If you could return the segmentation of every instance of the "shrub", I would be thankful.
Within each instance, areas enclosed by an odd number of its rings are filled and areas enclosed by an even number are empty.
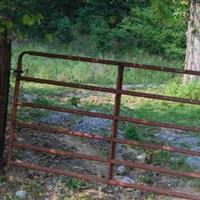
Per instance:
[[[126,136],[126,138],[131,139],[138,141],[144,141],[144,136],[142,132],[138,131],[138,127],[137,126],[132,124],[133,125],[129,125],[126,130],[125,134]]]
[[[170,81],[166,87],[165,92],[168,95],[175,96],[179,97],[188,98],[199,100],[200,98],[200,82],[198,81],[193,81],[186,84],[185,85],[181,83],[181,80],[172,80],[174,81]]]
[[[56,30],[57,28],[55,35],[58,39],[61,42],[65,43],[70,42],[73,38],[72,32],[71,23],[68,17],[67,18],[66,16],[62,18],[57,20],[57,25]]]

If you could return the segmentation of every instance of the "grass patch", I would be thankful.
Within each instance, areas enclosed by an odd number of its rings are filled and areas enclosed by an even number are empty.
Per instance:
[[[190,172],[194,170],[193,168],[186,163],[186,157],[185,157],[182,155],[175,155],[175,154],[171,152],[163,151],[157,150],[159,151],[148,151],[146,152],[147,158],[147,163],[156,165],[170,167],[170,168],[175,170],[186,171]]]
[[[129,116],[152,121],[166,122],[171,123],[175,123],[180,125],[191,126],[199,126],[200,122],[199,117],[200,112],[200,108],[196,106],[192,105],[186,105],[174,103],[158,101],[154,100],[155,101],[147,100],[143,100],[132,109],[129,108],[128,105],[123,105],[122,110],[123,115],[127,115]]]
[[[65,182],[66,186],[70,189],[83,189],[87,186],[86,182],[83,181],[75,178],[71,178],[69,179]]]
[[[117,67],[113,66],[93,64],[89,64],[84,62],[78,62],[66,61],[58,59],[51,59],[26,56],[24,60],[24,65],[23,65],[25,74],[37,77],[77,82],[82,82],[87,83],[107,85],[110,84],[115,84],[116,78]],[[84,51],[80,51],[80,49],[74,49],[74,46],[59,45],[59,49],[57,44],[49,43],[44,44],[36,41],[34,42],[19,44],[15,43],[13,49],[13,58],[12,62],[13,68],[15,67],[19,53],[26,50],[47,52],[58,53],[69,55],[77,55],[91,57],[97,57],[107,59],[125,61],[136,63],[140,63],[152,65],[167,66],[177,66],[178,68],[182,68],[183,64],[182,60],[166,60],[161,57],[148,54],[141,50],[137,49],[128,53],[124,53],[120,55],[113,55],[107,54],[107,56],[103,55],[98,52]],[[128,84],[163,83],[175,76],[173,74],[148,71],[147,70],[127,69],[125,73],[125,84]]]
[[[135,141],[144,142],[154,142],[155,136],[156,128],[152,127],[141,126],[139,125],[133,124],[127,123],[129,124],[124,123],[123,130],[125,130],[125,137],[128,139],[137,140]]]
[[[179,97],[185,98],[189,98],[193,99],[198,100],[200,99],[200,82],[198,81],[192,81],[184,85],[183,83],[182,85],[182,81],[179,77],[179,79],[175,79],[171,81],[166,85],[165,89],[165,93],[168,95]]]

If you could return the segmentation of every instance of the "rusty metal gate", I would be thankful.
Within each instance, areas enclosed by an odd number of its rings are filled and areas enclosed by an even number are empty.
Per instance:
[[[189,172],[173,170],[169,168],[135,162],[116,159],[115,152],[117,144],[125,144],[146,149],[160,150],[165,151],[178,153],[193,156],[200,156],[200,152],[169,146],[165,146],[156,144],[142,143],[132,140],[127,140],[118,138],[118,125],[119,121],[139,124],[149,126],[161,127],[165,128],[196,132],[200,132],[200,127],[180,126],[181,125],[144,120],[120,115],[121,96],[125,95],[155,99],[190,104],[199,105],[200,101],[191,99],[160,95],[126,90],[123,89],[123,78],[125,68],[133,68],[180,74],[195,75],[199,76],[200,72],[173,68],[153,66],[106,60],[73,56],[62,55],[38,52],[27,51],[22,53],[19,57],[16,73],[16,78],[14,98],[12,114],[12,120],[9,138],[8,157],[7,161],[9,165],[36,170],[38,170],[49,173],[54,173],[60,175],[70,176],[86,180],[90,180],[112,185],[132,188],[164,195],[187,199],[191,199],[195,200],[200,199],[200,197],[170,190],[163,188],[159,188],[151,186],[147,186],[142,184],[132,184],[114,180],[113,176],[114,166],[119,165],[123,165],[134,168],[164,174],[181,177],[195,178],[200,179],[200,173],[196,172]],[[116,88],[99,87],[90,85],[86,85],[73,83],[22,76],[23,70],[23,59],[24,55],[70,60],[80,62],[85,62],[112,65],[118,67],[117,79],[116,84]],[[75,88],[114,94],[115,96],[114,109],[113,114],[106,114],[95,112],[91,112],[74,109],[61,108],[61,107],[45,105],[41,105],[29,102],[19,102],[20,83],[21,81],[30,82]],[[17,107],[24,107],[69,113],[80,115],[100,118],[112,120],[112,133],[111,137],[100,136],[98,135],[69,130],[64,128],[56,127],[51,127],[17,120]],[[110,153],[109,158],[106,158],[98,156],[86,155],[78,153],[64,151],[22,143],[16,142],[16,127],[27,128],[44,131],[56,134],[64,134],[77,137],[106,141],[110,144]],[[80,159],[102,162],[108,165],[108,170],[107,177],[103,178],[92,175],[85,175],[75,172],[52,168],[45,167],[30,163],[14,160],[12,154],[13,149],[21,149],[62,156],[69,156]]]

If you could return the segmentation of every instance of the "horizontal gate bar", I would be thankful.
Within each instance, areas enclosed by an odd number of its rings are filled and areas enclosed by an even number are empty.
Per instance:
[[[115,164],[125,165],[131,167],[135,168],[140,169],[151,171],[158,173],[162,173],[167,174],[178,176],[185,177],[195,178],[200,179],[200,173],[194,172],[187,172],[181,171],[181,172],[164,167],[162,167],[154,165],[139,163],[131,161],[117,160],[111,160],[112,163]]]
[[[104,114],[95,112],[91,112],[78,110],[68,109],[54,106],[50,106],[42,105],[26,102],[22,102],[17,104],[22,107],[29,107],[38,109],[42,109],[60,112],[73,113],[71,114],[85,115],[93,117],[108,119],[115,119],[121,121],[133,123],[140,124],[148,126],[153,126],[167,128],[181,130],[187,131],[200,132],[200,128],[198,127],[194,127],[177,125],[168,123],[157,122],[151,121],[135,118],[120,116],[114,116],[111,114]]]
[[[50,106],[42,105],[26,102],[22,102],[17,104],[22,107],[29,107],[38,109],[42,109],[54,111],[68,113],[80,115],[84,115],[92,117],[102,118],[104,119],[108,119],[112,120],[113,118],[113,116],[111,115],[105,114],[94,112],[83,111],[81,110],[75,109],[77,110],[73,109],[61,108],[62,107]]]
[[[56,134],[61,134],[63,133],[68,135],[73,136],[81,137],[90,139],[101,140],[109,142],[111,141],[111,137],[101,136],[88,133],[84,133],[70,130],[65,128],[58,128],[50,126],[40,125],[32,123],[22,122],[16,121],[16,125],[22,128],[30,128],[36,130],[44,131],[49,132]],[[200,152],[186,149],[169,146],[155,144],[141,143],[134,140],[115,139],[113,140],[115,143],[131,145],[139,147],[154,149],[159,150],[167,151],[171,152],[180,153],[187,155],[194,156],[200,156]]]
[[[122,66],[141,69],[158,71],[167,72],[177,73],[184,74],[196,75],[200,75],[200,71],[185,70],[183,69],[169,67],[165,67],[148,65],[140,64],[125,62],[116,61],[100,59],[96,58],[91,58],[75,56],[71,56],[58,54],[54,54],[41,52],[30,51],[26,51],[22,53],[21,53],[19,57],[21,60],[23,56],[27,54],[28,55],[43,57],[53,58],[64,59],[69,60],[86,62],[104,64]]]
[[[60,175],[73,177],[85,180],[95,181],[100,182],[107,184],[107,180],[106,180],[103,178],[98,177],[94,175],[86,175],[78,173],[71,171],[64,170],[60,169],[56,169],[47,167],[43,167],[35,164],[32,164],[20,161],[9,161],[9,163],[8,164],[20,167],[36,170],[39,170],[48,173],[52,173]]]
[[[199,196],[186,194],[187,193],[178,192],[171,190],[163,189],[161,188],[148,186],[140,184],[132,184],[124,182],[114,180],[110,180],[110,184],[116,186],[118,186],[130,188],[138,190],[142,190],[148,192],[160,194],[160,195],[171,196],[183,199],[195,200],[199,200]]]
[[[151,192],[156,193],[162,195],[173,196],[179,198],[187,199],[192,200],[199,200],[199,196],[191,195],[185,193],[177,192],[170,190],[155,187],[147,186],[146,186],[142,184],[129,184],[127,183],[114,180],[109,180],[98,177],[91,175],[85,175],[69,171],[58,169],[46,167],[44,167],[37,165],[23,162],[15,161],[9,161],[9,164],[15,166],[30,169],[37,170],[48,173],[53,173],[59,175],[68,176],[77,178],[85,180],[95,181],[100,182],[106,184],[110,183],[109,184],[117,186],[127,187],[135,189],[142,190],[147,192]]]
[[[43,153],[58,155],[59,156],[72,157],[80,159],[84,159],[93,161],[102,162],[108,162],[108,159],[106,159],[100,156],[85,155],[83,154],[77,153],[66,151],[54,149],[48,148],[37,146],[32,145],[28,144],[15,143],[14,142],[13,147],[20,149],[27,149],[33,151],[35,151]]]
[[[49,80],[45,79],[35,78],[22,76],[21,78],[20,76],[20,80],[28,82],[33,82],[37,83],[53,85],[59,86],[70,87],[70,88],[85,89],[95,91],[106,92],[111,93],[115,93],[116,91],[115,89],[96,86],[86,85],[73,83],[57,81],[53,80]]]
[[[169,101],[180,103],[185,103],[189,104],[200,105],[200,101],[198,100],[183,98],[176,97],[170,96],[161,95],[149,93],[139,92],[133,91],[129,91],[123,90],[119,92],[124,95],[125,95],[141,97],[153,99],[155,99]]]
[[[60,86],[68,87],[72,88],[81,89],[85,89],[93,91],[107,92],[110,93],[116,93],[116,89],[112,88],[99,87],[95,86],[79,84],[66,82],[62,82],[53,80],[42,79],[38,78],[35,78],[23,76],[19,78],[21,79],[20,80],[28,82],[32,82],[36,83],[53,85]],[[140,92],[132,91],[122,90],[118,92],[121,94],[131,96],[142,97],[146,98],[162,100],[175,102],[182,103],[192,104],[196,105],[200,105],[200,101],[198,100],[183,98],[176,97],[170,96],[161,95],[149,93]]]
[[[16,125],[22,128],[30,128],[36,130],[44,131],[49,132],[56,134],[66,134],[70,136],[74,136],[84,138],[98,140],[110,142],[111,138],[109,137],[96,135],[94,134],[85,133],[77,131],[75,131],[68,129],[59,127],[59,128],[41,125],[30,123],[23,122],[17,121],[16,120],[15,125]]]
[[[113,160],[109,161],[114,164],[126,165],[127,166],[140,169],[151,171],[158,173],[163,173],[178,176],[188,177],[192,178],[196,178],[200,179],[200,173],[192,172],[181,172],[173,170],[166,168],[153,165],[145,164],[131,161]],[[26,149],[43,153],[47,153],[56,155],[61,156],[70,156],[76,158],[90,160],[101,162],[108,162],[108,159],[103,158],[98,156],[93,156],[87,155],[71,152],[64,151],[53,149],[43,147],[35,146],[28,144],[22,144],[16,143],[12,145],[14,147],[22,149]]]
[[[117,119],[121,121],[133,123],[140,124],[148,126],[153,126],[165,128],[181,130],[187,131],[200,132],[200,127],[194,127],[178,125],[173,124],[169,123],[165,123],[152,121],[146,120],[141,119],[121,116],[122,117],[114,117]]]
[[[129,140],[117,139],[113,141],[117,142],[115,143],[124,144],[131,145],[144,148],[153,149],[164,151],[174,152],[175,153],[179,153],[191,156],[200,156],[200,152],[186,149],[174,147],[172,146],[160,145],[156,144],[142,143],[138,142],[134,140]]]

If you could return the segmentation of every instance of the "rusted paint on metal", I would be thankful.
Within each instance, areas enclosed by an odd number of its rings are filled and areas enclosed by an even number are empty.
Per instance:
[[[24,122],[16,121],[16,125],[22,128],[29,128],[34,130],[38,130],[46,132],[48,132],[56,134],[66,134],[66,135],[78,137],[83,138],[98,140],[110,142],[111,141],[111,137],[102,136],[94,134],[81,132],[59,127],[60,128],[47,126],[44,125]]]
[[[22,128],[29,128],[35,130],[44,131],[42,132],[47,132],[55,134],[66,134],[66,135],[78,137],[83,138],[92,139],[96,140],[105,141],[109,143],[111,142],[111,137],[109,137],[97,135],[90,133],[85,133],[77,131],[73,131],[69,129],[58,127],[47,126],[39,124],[31,123],[16,121],[16,126],[18,126]],[[174,147],[170,146],[163,145],[153,144],[144,143],[133,140],[118,139],[114,139],[115,143],[121,144],[125,144],[134,146],[141,147],[146,149],[150,149],[167,151],[172,152],[179,153],[191,156],[200,156],[200,152],[187,149]]]
[[[114,166],[111,160],[115,159],[116,149],[116,144],[115,139],[116,139],[118,134],[118,130],[119,120],[118,120],[114,118],[113,120],[112,131],[111,143],[110,152],[109,164],[108,175],[108,180],[112,179],[113,178],[113,174]],[[116,90],[115,101],[114,105],[113,116],[119,116],[120,114],[121,95],[122,94],[118,92],[121,91],[123,86],[124,68],[124,66],[119,65],[118,68],[117,78],[116,85]]]
[[[163,195],[172,196],[180,198],[197,200],[199,197],[192,195],[160,188],[148,186],[140,184],[130,184],[114,180],[113,177],[113,167],[116,165],[125,165],[130,167],[158,173],[167,174],[175,176],[195,178],[200,179],[200,173],[194,172],[177,171],[164,167],[124,160],[117,160],[115,157],[116,144],[125,144],[148,149],[167,151],[192,156],[200,156],[200,152],[186,149],[162,145],[144,143],[132,140],[120,139],[117,136],[118,128],[118,124],[120,121],[134,123],[149,126],[154,126],[187,131],[200,132],[200,127],[183,126],[169,123],[157,122],[120,115],[120,110],[121,96],[126,95],[153,99],[191,104],[200,105],[200,101],[192,99],[180,98],[169,96],[132,91],[123,90],[123,75],[125,67],[174,73],[185,74],[200,75],[200,72],[165,67],[153,66],[107,60],[81,57],[75,56],[70,56],[28,51],[30,52],[24,52],[19,56],[17,70],[16,69],[17,74],[12,115],[12,122],[10,130],[8,153],[8,164],[25,168],[39,170],[48,173],[53,173],[61,175],[70,176],[86,180],[95,181],[113,185],[143,190],[147,192],[153,192]],[[77,61],[103,64],[114,65],[118,66],[118,76],[115,89],[111,88],[80,84],[64,82],[52,80],[41,79],[32,77],[22,76],[22,62],[25,55],[39,56],[42,57],[63,59]],[[107,114],[95,112],[91,112],[75,109],[68,109],[60,107],[35,104],[30,102],[18,102],[20,81],[39,83],[87,90],[103,92],[115,94],[114,110],[112,114]],[[37,109],[42,109],[60,112],[69,113],[112,120],[113,122],[112,133],[111,137],[101,136],[89,133],[85,133],[64,128],[56,127],[51,127],[35,123],[31,123],[19,121],[16,119],[16,115],[18,106],[25,107],[29,107]],[[65,134],[71,136],[91,139],[105,141],[110,145],[110,154],[108,158],[65,151],[47,148],[24,143],[23,144],[16,142],[16,126],[40,131],[56,134]],[[70,157],[89,160],[98,162],[102,162],[108,166],[108,172],[107,177],[103,178],[87,174],[81,174],[74,172],[59,169],[55,169],[24,162],[22,161],[12,161],[12,148],[18,149],[29,150],[48,154],[52,154],[64,157]]]
[[[10,165],[11,165],[23,168],[37,170],[48,173],[53,173],[58,175],[69,176],[77,178],[84,180],[92,181],[96,181],[101,183],[115,185],[113,186],[118,186],[130,188],[141,190],[148,192],[151,192],[156,193],[161,195],[172,196],[179,198],[187,199],[192,200],[199,200],[199,196],[192,195],[186,194],[188,193],[176,192],[171,190],[163,189],[157,187],[153,187],[140,184],[131,184],[119,181],[113,180],[106,181],[108,180],[106,179],[91,175],[85,175],[78,173],[75,172],[52,168],[39,166],[39,165],[22,162],[16,161],[10,161]]]
[[[165,128],[181,130],[187,131],[200,132],[200,127],[185,126],[168,123],[158,122],[141,119],[131,117],[121,116],[117,116],[110,114],[105,114],[96,112],[92,112],[84,111],[76,109],[77,110],[71,109],[63,108],[56,106],[50,106],[37,104],[33,103],[25,102],[19,102],[18,105],[22,107],[29,107],[33,108],[42,109],[60,112],[64,112],[73,114],[90,116],[91,117],[95,117],[100,118],[113,120],[114,119],[121,121],[133,123],[140,124],[148,126],[152,126]]]
[[[77,153],[66,151],[54,149],[47,148],[39,146],[32,145],[28,144],[15,143],[14,142],[13,147],[20,149],[25,149],[33,151],[35,151],[43,153],[56,155],[66,157],[71,157],[75,158],[82,159],[90,160],[100,162],[108,162],[108,159],[98,156],[87,155],[83,154]]]
[[[110,93],[114,94],[116,93],[116,89],[112,88],[92,86],[88,85],[78,84],[66,82],[57,81],[30,77],[25,76],[20,78],[20,80],[28,82],[32,82],[36,83],[53,85],[58,86],[71,87],[79,89],[84,89],[88,90],[95,91]],[[140,92],[123,90],[119,90],[119,93],[123,95],[133,96],[140,97],[148,98],[152,99],[169,101],[181,103],[185,103],[189,104],[200,105],[200,100],[181,98],[175,97],[149,93]]]
[[[41,57],[53,58],[70,60],[77,61],[86,62],[103,64],[121,66],[133,68],[136,68],[141,69],[158,71],[165,72],[178,73],[183,74],[198,75],[198,76],[200,75],[200,71],[185,70],[173,67],[168,67],[156,66],[140,64],[134,63],[124,62],[109,60],[94,58],[83,57],[75,56],[64,55],[58,54],[47,53],[41,52],[28,51],[21,53],[20,57],[22,57],[25,55],[29,55]]]
[[[17,107],[18,102],[20,86],[20,80],[22,68],[22,56],[21,58],[19,57],[17,65],[17,69],[18,73],[16,73],[16,79],[14,93],[13,106],[11,118],[11,122],[9,138],[8,149],[8,153],[7,157],[8,165],[12,158],[12,153],[13,143],[15,139],[16,123],[17,114],[17,110],[18,106]]]

